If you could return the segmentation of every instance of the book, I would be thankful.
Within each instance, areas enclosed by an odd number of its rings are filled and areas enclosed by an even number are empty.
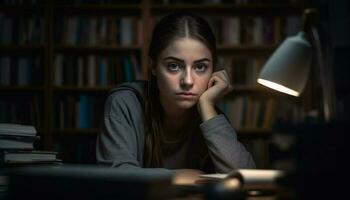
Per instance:
[[[6,135],[23,136],[32,136],[32,137],[36,136],[36,132],[37,134],[35,127],[30,125],[13,124],[7,123],[0,123],[0,135]]]
[[[17,124],[1,123],[0,124],[0,149],[33,149],[34,145],[34,142],[40,138],[39,136],[36,136],[36,130],[34,126]]]
[[[16,135],[16,138],[8,138],[0,136],[0,150],[3,149],[26,149],[30,150],[34,148],[34,144],[35,140],[39,139],[39,137],[27,137],[29,138],[23,137],[17,137]],[[21,138],[23,139],[20,139]]]
[[[24,161],[41,160],[41,161],[45,160],[55,160],[56,158],[57,152],[45,151],[37,151],[33,150],[35,151],[15,151],[13,152],[9,151],[5,151],[3,152],[4,160],[7,161],[11,160],[16,161],[20,160]]]
[[[29,151],[5,151],[7,150],[0,152],[0,163],[11,164],[16,164],[14,163],[20,164],[41,163],[59,162],[62,160],[57,159],[56,154],[57,156],[57,152],[47,151],[35,151],[37,150]]]
[[[281,170],[267,169],[236,169],[238,170],[234,170],[229,173],[225,174],[206,174],[200,175],[201,180],[200,178],[198,181],[199,182],[223,181],[224,180],[234,179],[238,180],[240,184],[239,187],[241,187],[248,190],[253,189],[268,190],[272,190],[277,188],[277,182],[276,184],[277,179],[283,177],[285,173],[285,172]]]

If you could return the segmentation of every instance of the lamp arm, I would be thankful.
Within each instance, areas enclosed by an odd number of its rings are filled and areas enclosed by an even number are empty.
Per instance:
[[[323,111],[325,121],[328,122],[335,118],[335,97],[333,79],[330,67],[329,62],[324,56],[322,52],[322,49],[319,34],[315,26],[311,26],[311,38],[312,42],[314,45],[316,53],[316,61],[320,71],[321,83],[322,89]]]

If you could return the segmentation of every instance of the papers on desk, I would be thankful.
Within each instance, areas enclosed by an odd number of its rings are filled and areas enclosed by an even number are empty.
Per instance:
[[[241,183],[244,189],[272,189],[276,188],[276,180],[284,175],[284,172],[280,170],[250,169],[238,169],[240,170],[235,170],[227,174],[206,174],[199,176],[202,178],[214,181],[217,180],[234,179],[238,179]]]
[[[219,174],[204,174],[199,176],[202,178],[215,179],[213,180],[217,179],[218,180],[227,178],[228,174],[223,174],[217,173]]]

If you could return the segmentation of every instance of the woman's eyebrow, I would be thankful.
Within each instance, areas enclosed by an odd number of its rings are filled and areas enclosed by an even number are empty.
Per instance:
[[[184,60],[171,56],[167,56],[169,57],[165,57],[163,60],[171,59],[174,60],[181,62],[184,62]],[[194,63],[204,62],[205,61],[210,62],[211,60],[207,58],[204,58],[194,61]]]
[[[207,58],[204,58],[194,61],[194,63],[204,62],[205,61],[210,62],[211,60]]]

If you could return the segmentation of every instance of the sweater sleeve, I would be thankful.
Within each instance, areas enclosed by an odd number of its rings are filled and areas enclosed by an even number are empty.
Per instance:
[[[220,114],[204,122],[199,126],[203,134],[209,149],[209,154],[214,164],[217,173],[227,173],[233,169],[242,168],[255,168],[255,164],[253,160],[251,155],[245,148],[237,139],[236,133],[232,127],[223,114]]]
[[[109,97],[106,102],[101,131],[98,136],[96,150],[96,158],[98,163],[115,167],[142,167],[142,156],[139,152],[143,152],[143,136],[139,132],[138,124],[140,123],[141,117],[137,117],[137,113],[140,112],[139,103],[135,95],[129,91],[120,91]]]

